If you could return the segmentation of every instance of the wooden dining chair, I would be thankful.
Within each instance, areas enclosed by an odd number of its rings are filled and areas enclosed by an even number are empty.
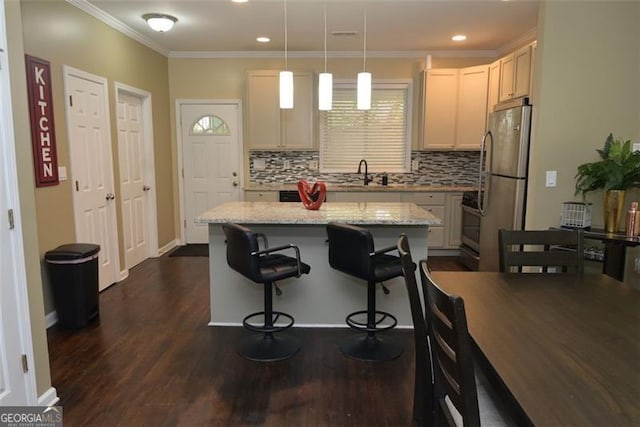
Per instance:
[[[565,272],[570,271],[580,273],[584,272],[583,249],[584,232],[580,229],[572,230],[508,230],[500,229],[499,234],[499,259],[501,272],[523,271],[523,267],[539,267],[543,273],[552,272],[549,267],[555,267],[554,272]]]
[[[411,315],[414,327],[415,355],[414,396],[412,426],[433,426],[433,399],[432,364],[428,340],[427,328],[415,274],[416,268],[411,256],[408,238],[404,234],[399,237],[397,246],[400,256],[405,285],[409,299]]]

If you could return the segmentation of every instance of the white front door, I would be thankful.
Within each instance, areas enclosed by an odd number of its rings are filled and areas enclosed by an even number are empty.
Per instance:
[[[194,218],[212,208],[226,202],[240,200],[241,166],[240,158],[241,154],[240,145],[241,140],[239,115],[240,107],[237,103],[221,103],[217,104],[182,104],[180,113],[184,185],[185,239],[187,243],[208,243],[208,224],[195,224]]]
[[[99,289],[102,290],[118,281],[119,269],[117,238],[117,228],[115,218],[115,202],[107,88],[106,79],[64,66],[68,132],[70,151],[76,235],[77,242],[99,244],[101,248],[99,255]]]
[[[117,109],[118,125],[118,139],[120,190],[122,221],[126,267],[131,268],[146,259],[148,255],[147,195],[151,188],[151,184],[145,182],[146,160],[153,161],[153,159],[146,159],[144,147],[144,129],[142,121],[142,100],[138,97],[119,92]]]
[[[33,367],[27,296],[27,287],[21,226],[15,157],[15,138],[13,133],[11,99],[8,71],[8,57],[6,49],[4,2],[0,2],[0,124],[0,199],[0,406],[13,406],[32,405],[36,403],[35,380]],[[32,366],[26,373],[22,370],[24,357]]]

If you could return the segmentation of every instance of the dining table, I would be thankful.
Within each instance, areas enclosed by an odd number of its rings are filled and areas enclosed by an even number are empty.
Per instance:
[[[461,272],[436,271],[430,274],[435,283],[448,293],[463,297],[469,332],[479,364],[511,406],[518,422],[538,426],[640,426],[640,291],[622,283],[605,274]]]

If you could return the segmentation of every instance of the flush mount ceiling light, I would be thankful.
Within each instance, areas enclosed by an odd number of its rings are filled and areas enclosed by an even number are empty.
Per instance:
[[[364,7],[364,29],[363,34],[364,38],[363,61],[363,72],[358,73],[357,78],[357,110],[369,110],[371,107],[371,73],[366,72],[366,43],[367,29],[366,6]]]
[[[467,39],[466,35],[458,34],[459,35],[455,35],[450,38],[454,41],[465,41]]]
[[[327,72],[327,23],[326,2],[324,5],[324,72],[319,74],[318,97],[318,108],[322,111],[327,111],[332,109],[332,74]]]
[[[288,40],[287,37],[287,2],[284,0],[284,48],[285,70],[279,72],[279,93],[280,109],[292,109],[293,107],[294,90],[293,83],[293,74],[291,71],[287,71],[288,66],[287,59]]]
[[[268,37],[260,36],[262,37],[257,37],[256,41],[262,43],[266,43],[270,42],[270,38]]]
[[[232,0],[232,2],[239,3],[245,3],[249,1],[247,0]]]
[[[177,18],[173,16],[165,14],[154,13],[151,13],[141,16],[154,31],[163,32],[169,31],[177,21]]]

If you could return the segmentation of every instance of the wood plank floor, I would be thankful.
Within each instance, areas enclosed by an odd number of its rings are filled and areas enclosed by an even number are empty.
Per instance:
[[[234,346],[239,336],[246,333],[241,327],[208,327],[209,313],[208,258],[202,257],[164,257],[149,259],[131,270],[128,278],[100,294],[100,318],[85,329],[70,332],[55,326],[48,330],[52,382],[61,399],[65,425],[128,426],[150,425],[157,426],[358,426],[410,426],[413,392],[413,345],[411,332],[406,330],[391,331],[404,345],[404,352],[397,360],[381,363],[365,363],[344,358],[338,347],[341,338],[352,333],[349,329],[315,329],[295,328],[291,331],[303,341],[303,349],[290,360],[266,364],[247,361],[236,354]],[[432,258],[431,269],[462,269],[454,259]]]

